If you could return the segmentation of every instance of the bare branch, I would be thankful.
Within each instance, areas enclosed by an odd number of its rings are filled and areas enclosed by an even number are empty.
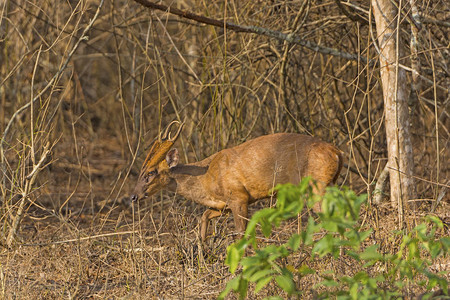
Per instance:
[[[340,0],[335,0],[336,3],[339,8],[343,14],[347,16],[350,19],[355,22],[359,22],[365,25],[369,25],[369,21],[358,14],[349,12],[344,6],[341,2]]]
[[[292,34],[286,34],[278,31],[256,26],[247,26],[239,25],[223,20],[219,20],[199,15],[170,6],[159,4],[146,0],[134,0],[145,7],[162,11],[205,24],[231,30],[237,32],[252,33],[269,37],[282,41],[286,41],[290,43],[299,45],[313,51],[328,55],[339,57],[350,60],[359,60],[366,64],[366,59],[357,54],[353,54],[341,51],[337,49],[321,46],[310,41],[300,39]]]
[[[9,131],[12,124],[18,115],[30,107],[32,103],[36,102],[55,82],[59,77],[65,70],[68,64],[71,60],[74,54],[83,40],[87,39],[87,33],[91,28],[96,20],[103,5],[104,1],[105,0],[101,0],[94,16],[84,30],[82,34],[72,49],[68,56],[59,70],[55,74],[44,88],[29,102],[20,108],[13,114],[6,127],[3,133],[2,137],[0,141],[0,149],[3,149],[3,144]]]

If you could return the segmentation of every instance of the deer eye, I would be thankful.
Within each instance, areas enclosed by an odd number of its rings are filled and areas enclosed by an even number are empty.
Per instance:
[[[157,173],[157,170],[151,170],[153,171],[149,171],[144,177],[144,180],[147,184],[151,182],[150,181],[154,178],[152,177],[155,177]]]

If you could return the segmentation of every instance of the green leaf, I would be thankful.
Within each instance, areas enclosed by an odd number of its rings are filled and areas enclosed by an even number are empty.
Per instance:
[[[274,213],[274,209],[268,208],[255,212],[249,222],[245,233],[246,236],[254,236],[255,232],[256,226],[262,222]]]
[[[378,245],[373,245],[368,247],[363,251],[363,252],[359,254],[359,258],[363,260],[370,260],[368,261],[376,260],[380,260],[380,262],[383,258],[383,255],[378,252]]]
[[[352,299],[358,300],[356,299],[358,299],[358,289],[359,285],[356,283],[354,283],[351,287],[349,291],[349,293]]]
[[[251,282],[255,282],[261,280],[262,278],[272,274],[276,273],[276,271],[272,269],[266,269],[255,272],[251,277],[250,275],[249,281]]]
[[[272,223],[269,221],[265,220],[261,220],[261,229],[265,237],[269,237],[272,232]]]
[[[415,230],[419,235],[422,238],[426,238],[427,232],[427,225],[423,223],[422,223],[418,225],[414,228],[414,232]]]
[[[353,276],[354,280],[364,283],[365,283],[369,277],[369,274],[368,276],[367,272],[362,271],[357,273]]]
[[[287,275],[280,275],[276,277],[275,276],[275,280],[280,287],[286,292],[290,295],[294,293],[296,289],[295,286],[295,285],[291,277]]]
[[[435,216],[429,215],[427,216],[426,217],[427,221],[431,221],[431,222],[435,223],[436,226],[441,229],[443,228],[443,224],[442,220]]]
[[[316,243],[312,250],[312,253],[317,253],[321,257],[325,256],[327,254],[333,253],[335,242],[334,238],[329,234],[327,234],[321,239]]]
[[[302,275],[314,274],[315,272],[316,271],[310,268],[306,265],[301,265],[299,269],[298,268],[298,273]]]
[[[322,285],[326,287],[335,287],[339,286],[339,283],[333,280],[329,279],[326,279],[319,283]]]
[[[297,251],[300,246],[301,242],[301,235],[297,234],[293,234],[287,243],[287,244],[293,251]]]
[[[409,255],[408,259],[419,258],[420,258],[420,255],[418,247],[417,240],[415,239],[410,243],[408,245]]]
[[[228,254],[226,260],[226,264],[229,266],[230,270],[230,271],[233,275],[238,266],[241,256],[240,252],[232,245],[228,250]]]
[[[369,238],[373,231],[374,230],[370,229],[366,231],[363,231],[359,232],[360,240],[360,241],[364,241],[368,238]]]
[[[255,286],[255,293],[257,293],[265,286],[271,281],[272,281],[273,277],[271,276],[267,276],[269,277],[266,277],[258,281]]]
[[[440,239],[440,243],[441,242],[444,249],[444,251],[448,252],[448,250],[450,247],[450,237],[444,237]]]
[[[228,282],[225,288],[219,295],[217,299],[219,300],[223,300],[228,295],[231,290],[237,291],[239,286],[239,283],[241,279],[241,276],[237,276]]]
[[[239,298],[241,299],[245,299],[247,294],[248,286],[248,281],[244,279],[241,279],[239,282],[238,292],[240,296]]]
[[[313,237],[315,232],[319,230],[320,230],[321,226],[315,223],[313,216],[308,218],[308,223],[306,227],[306,231],[302,232],[302,238],[304,242],[304,244],[308,246],[313,244]]]

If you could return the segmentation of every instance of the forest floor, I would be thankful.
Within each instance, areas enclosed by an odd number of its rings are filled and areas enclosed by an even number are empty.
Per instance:
[[[210,227],[210,238],[201,246],[198,230],[198,220],[205,208],[178,196],[163,193],[132,205],[127,199],[137,174],[135,170],[126,181],[120,180],[127,163],[111,143],[106,142],[86,150],[86,155],[77,161],[58,159],[44,174],[47,178],[46,184],[35,192],[35,205],[31,205],[21,226],[19,245],[13,249],[1,249],[0,254],[0,292],[4,299],[51,299],[68,298],[91,299],[184,299],[215,299],[232,277],[224,263],[227,246],[234,241],[232,215],[216,219]],[[297,267],[303,264],[319,272],[298,279],[298,285],[303,290],[305,299],[312,298],[316,291],[314,285],[321,280],[320,272],[330,271],[336,276],[356,274],[359,266],[349,257],[343,256],[336,259],[330,257],[312,258],[307,248],[291,259],[290,263]],[[382,251],[389,253],[398,248],[400,238],[394,234],[398,223],[396,212],[387,205],[370,209],[362,208],[361,227],[374,229],[368,244],[378,244]],[[261,239],[261,243],[276,244],[286,241],[289,235],[297,231],[299,221],[293,220],[282,224],[269,239]],[[445,201],[434,214],[447,224],[440,235],[449,235],[450,205]],[[259,295],[250,294],[248,299],[257,299],[270,295],[278,295],[278,290],[270,283]],[[430,269],[435,272],[450,270],[450,260],[440,259]],[[250,214],[261,208],[269,205],[267,201],[261,201],[251,206]],[[419,212],[414,217],[418,223],[426,213]]]

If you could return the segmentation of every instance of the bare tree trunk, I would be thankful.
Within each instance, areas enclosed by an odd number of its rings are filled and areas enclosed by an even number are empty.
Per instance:
[[[398,31],[400,24],[397,17],[402,4],[400,0],[399,9],[389,0],[372,0],[372,7],[376,25],[380,50],[380,70],[385,110],[385,117],[386,133],[388,149],[388,164],[390,180],[391,198],[392,206],[398,208],[399,214],[399,221],[403,223],[403,212],[408,200],[415,198],[415,191],[414,180],[412,176],[414,163],[411,140],[409,116],[408,111],[408,89],[405,70],[398,66],[398,59],[403,56],[403,44],[399,38]]]

